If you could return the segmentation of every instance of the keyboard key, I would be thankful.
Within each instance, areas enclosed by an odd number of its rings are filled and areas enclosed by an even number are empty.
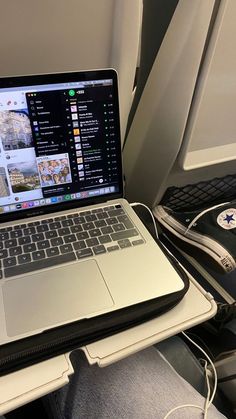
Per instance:
[[[91,230],[95,228],[95,226],[93,222],[88,222],[90,223],[85,223],[82,225],[84,230]]]
[[[0,250],[0,259],[6,258],[8,255],[8,251],[6,250]]]
[[[35,243],[29,243],[31,244],[27,244],[23,246],[23,249],[24,253],[28,253],[31,252],[36,251],[36,247]]]
[[[3,242],[0,242],[0,249],[1,251],[4,247],[4,246]]]
[[[73,226],[70,228],[72,233],[82,232],[81,231],[83,230],[81,225],[77,225]]]
[[[20,246],[16,246],[18,247],[13,247],[9,249],[9,252],[10,256],[16,256],[21,254],[22,252],[22,247]]]
[[[58,222],[49,223],[49,226],[50,230],[59,230],[57,229],[61,228],[61,222],[58,221]]]
[[[17,275],[23,274],[37,270],[40,270],[44,268],[52,267],[66,263],[71,262],[76,260],[76,258],[74,252],[70,253],[68,253],[58,256],[43,259],[29,263],[26,263],[9,268],[5,268],[5,277],[11,277]]]
[[[98,229],[94,229],[89,231],[90,237],[96,237],[101,235],[101,230],[97,228]]]
[[[30,228],[25,228],[23,231],[23,235],[25,236],[35,234],[36,232],[36,231],[35,227],[28,227]]]
[[[64,244],[64,242],[62,238],[61,237],[57,237],[52,239],[51,240],[51,245],[54,246],[58,246]]]
[[[70,233],[70,229],[67,227],[65,227],[58,230],[58,232],[59,236],[63,236],[71,234]]]
[[[106,212],[100,212],[102,213],[98,213],[97,216],[98,219],[105,219],[109,217],[109,214]]]
[[[110,252],[117,250],[119,250],[120,249],[118,245],[115,245],[107,247],[107,251]]]
[[[56,256],[59,255],[59,248],[57,247],[52,248],[46,249],[46,253],[48,257]]]
[[[125,228],[123,224],[114,224],[113,226],[113,230],[116,232],[125,230]]]
[[[33,234],[32,237],[32,241],[35,242],[41,241],[45,239],[44,234],[42,233],[36,233],[38,234]]]
[[[49,229],[48,225],[47,224],[43,224],[38,226],[37,227],[37,232],[39,233],[43,232],[47,232]]]
[[[98,228],[106,226],[107,224],[105,220],[98,220],[94,222],[95,226]]]
[[[106,248],[102,245],[97,245],[99,246],[95,246],[94,245],[93,250],[95,254],[96,255],[104,253],[106,253]]]
[[[67,243],[71,243],[77,240],[76,236],[74,235],[76,234],[71,234],[64,237],[64,242]]]
[[[111,236],[112,240],[116,241],[121,240],[139,235],[138,231],[135,229],[129,229],[131,230],[127,230],[114,233],[111,233]]]
[[[133,224],[128,217],[129,216],[123,215],[117,217],[118,221],[123,223],[125,225],[126,229],[130,229],[134,227]]]
[[[90,247],[94,246],[99,245],[99,242],[97,238],[90,238],[92,239],[87,239],[86,242],[87,246]]]
[[[93,253],[92,249],[86,248],[87,249],[83,249],[76,252],[78,258],[80,259],[94,255],[93,254]]]
[[[140,239],[138,240],[132,241],[132,243],[134,246],[139,245],[144,243],[144,240]]]
[[[10,236],[12,239],[21,237],[23,235],[22,230],[15,230],[10,232]]]
[[[129,247],[131,247],[131,244],[129,240],[127,239],[123,240],[118,241],[118,243],[121,249]]]
[[[100,236],[99,239],[100,244],[104,244],[108,243],[112,241],[109,235],[103,235],[105,236]]]
[[[1,269],[0,271],[0,279],[4,278],[3,277],[3,273]]]
[[[83,240],[89,238],[89,235],[87,231],[82,232],[78,233],[77,232],[76,236],[78,240]]]
[[[19,240],[18,240],[20,245],[28,244],[31,243],[31,238],[30,236],[27,236],[19,238]]]
[[[74,242],[73,245],[74,249],[77,250],[83,249],[86,248],[86,244],[85,241],[81,240],[80,241]]]
[[[61,223],[63,227],[66,227],[74,225],[73,224],[73,220],[71,219],[67,219],[63,221],[61,222],[63,223]]]
[[[73,251],[73,249],[71,245],[72,244],[66,244],[61,246],[60,245],[60,250],[62,254],[69,253]]]
[[[57,231],[53,230],[50,231],[46,232],[45,233],[45,237],[48,239],[54,238],[58,236],[58,235]]]
[[[15,239],[8,239],[10,240],[6,240],[5,243],[5,247],[8,248],[17,246],[17,240]]]
[[[106,221],[108,225],[117,224],[118,222],[118,221],[116,217],[112,217],[106,220]]]
[[[1,232],[0,235],[0,240],[4,240],[9,239],[9,233],[7,232]]]
[[[50,247],[50,243],[49,240],[45,240],[43,241],[39,241],[37,244],[38,250],[41,250],[46,249]]]
[[[102,227],[101,230],[103,234],[109,234],[113,232],[113,228],[110,226],[105,226],[107,227]]]
[[[26,263],[30,262],[31,260],[31,256],[28,252],[28,254],[25,254],[18,256],[18,262],[19,264]]]
[[[37,260],[44,259],[45,257],[45,251],[43,250],[39,250],[41,251],[36,251],[32,253],[33,260]]]
[[[3,266],[6,267],[10,267],[16,265],[16,257],[10,257],[3,260]]]
[[[76,224],[82,224],[86,222],[85,218],[83,217],[75,217],[74,220],[74,224],[78,225]]]

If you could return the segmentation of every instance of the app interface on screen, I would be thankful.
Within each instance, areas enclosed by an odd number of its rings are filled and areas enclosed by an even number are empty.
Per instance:
[[[119,123],[114,106],[114,100],[113,79],[20,87],[0,90],[0,211],[5,213],[45,205],[49,205],[72,200],[104,195],[119,192],[120,156]]]

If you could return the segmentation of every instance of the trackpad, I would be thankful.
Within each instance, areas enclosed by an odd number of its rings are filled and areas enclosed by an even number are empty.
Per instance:
[[[15,336],[36,330],[55,326],[61,323],[71,321],[82,318],[110,307],[114,304],[96,261],[91,260],[56,268],[39,273],[31,274],[21,278],[10,280],[3,285],[3,296],[6,319],[7,333],[9,337]]]

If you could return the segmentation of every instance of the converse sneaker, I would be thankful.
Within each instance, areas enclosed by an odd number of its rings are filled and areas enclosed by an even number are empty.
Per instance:
[[[236,200],[229,202],[213,206],[202,211],[182,212],[176,212],[166,207],[159,205],[154,210],[154,214],[165,233],[174,243],[187,253],[196,258],[201,257],[206,264],[220,272],[232,272],[236,267]]]

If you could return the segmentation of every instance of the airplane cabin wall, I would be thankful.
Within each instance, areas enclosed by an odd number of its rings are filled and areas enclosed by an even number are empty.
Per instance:
[[[19,75],[82,70],[112,67],[118,71],[120,84],[121,130],[123,138],[132,98],[134,79],[137,61],[142,7],[142,0],[117,1],[113,0],[42,0],[38,1],[26,0],[1,0],[0,27],[0,54],[1,58],[0,71],[0,76]]]
[[[236,59],[235,51],[236,28],[234,24],[236,15],[236,0],[196,0],[192,3],[187,0],[179,1],[149,76],[135,115],[125,144],[124,155],[127,197],[131,201],[141,201],[153,207],[158,203],[169,186],[183,186],[187,184],[235,173],[235,155],[236,120],[235,116],[236,94]],[[200,155],[199,162],[195,163]]]

